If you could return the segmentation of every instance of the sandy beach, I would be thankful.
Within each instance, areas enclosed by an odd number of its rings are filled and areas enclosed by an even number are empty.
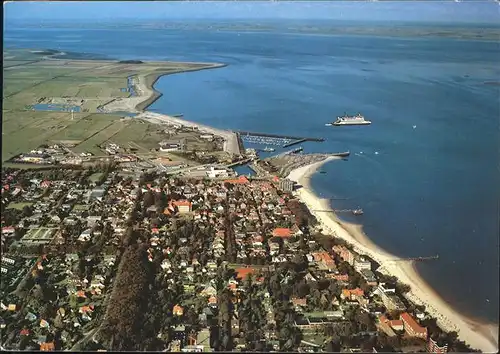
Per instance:
[[[378,271],[397,277],[401,282],[409,285],[412,290],[407,295],[408,299],[417,304],[425,305],[427,312],[438,320],[440,327],[447,331],[456,331],[461,339],[472,347],[487,353],[498,352],[498,326],[483,324],[463,316],[448,305],[419,275],[411,262],[394,262],[398,257],[383,250],[372,242],[364,233],[361,226],[341,221],[333,212],[312,212],[326,232],[343,239],[351,244],[358,253],[369,256],[381,265]],[[310,184],[310,178],[323,164],[339,158],[330,157],[325,160],[295,169],[287,177],[303,187],[297,190],[297,196],[307,205],[310,210],[332,210],[328,200],[319,198],[314,192]]]

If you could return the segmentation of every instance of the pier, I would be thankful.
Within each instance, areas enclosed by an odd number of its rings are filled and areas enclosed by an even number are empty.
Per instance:
[[[348,212],[352,213],[361,209],[335,209],[333,210],[311,210],[314,212],[324,212],[339,213],[343,213]],[[337,199],[340,200],[345,200],[343,199]],[[329,200],[334,200],[332,199],[331,199]]]
[[[294,154],[303,151],[303,148],[301,147],[299,147],[294,149],[286,151],[277,155],[274,156],[277,157],[282,157],[284,156]]]
[[[241,139],[241,134],[237,132],[235,132],[238,144],[239,150],[240,152],[244,152],[245,150],[245,149],[242,138]]]
[[[245,131],[237,131],[243,141],[251,143],[269,145],[274,145],[283,147],[287,147],[304,142],[308,141],[323,142],[324,140],[323,138],[301,137],[275,134],[261,133]]]
[[[439,259],[439,255],[436,255],[432,256],[426,256],[414,257],[395,259],[389,260],[389,262],[395,262],[414,261],[419,261],[434,260]]]
[[[306,138],[302,138],[304,139],[297,140],[284,145],[281,147],[285,148],[298,144],[308,141],[307,140]]]

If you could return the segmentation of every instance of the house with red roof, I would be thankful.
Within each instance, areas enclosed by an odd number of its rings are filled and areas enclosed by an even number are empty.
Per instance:
[[[348,282],[349,278],[349,275],[347,274],[340,274],[328,273],[330,274],[326,274],[325,277],[330,279],[334,279],[340,282]]]
[[[393,330],[390,325],[390,321],[386,316],[382,315],[381,314],[378,318],[378,322],[377,325],[378,329],[382,330],[387,336],[392,337],[396,336],[396,334]]]
[[[398,331],[403,331],[404,329],[404,324],[402,320],[389,320],[388,323],[393,330]]]
[[[0,232],[4,235],[9,235],[14,233],[15,232],[15,228],[12,226],[5,226],[7,227],[2,227],[2,232]]]
[[[42,342],[44,343],[40,343],[40,351],[55,351],[55,346],[54,342]]]
[[[356,289],[343,289],[341,295],[340,294],[341,299],[356,300],[361,304],[367,304],[368,300],[364,298],[364,292],[363,290],[359,288],[354,288]]]
[[[249,274],[251,274],[255,272],[255,269],[250,267],[246,267],[248,268],[239,268],[235,269],[236,277],[236,279],[240,280],[244,280]]]
[[[82,314],[87,313],[92,313],[94,308],[93,304],[88,306],[84,306],[80,307],[79,312],[80,313]]]
[[[292,233],[290,229],[288,228],[275,228],[272,233],[272,236],[275,237],[286,238],[290,238],[292,235]]]
[[[173,307],[173,314],[176,316],[182,316],[184,312],[183,306],[178,305],[178,304]]]
[[[300,298],[292,297],[291,300],[292,304],[297,308],[298,307],[303,307],[307,306],[307,298]]]
[[[313,252],[312,255],[314,259],[315,262],[320,263],[326,267],[330,269],[336,268],[335,267],[335,263],[331,256],[325,251],[321,252]]]
[[[235,179],[232,179],[224,180],[224,183],[235,184],[248,184],[249,182],[249,181],[246,177],[242,175]]]
[[[186,200],[177,200],[179,201],[174,201],[173,200],[172,205],[178,208],[179,213],[188,213],[192,211],[192,204],[190,201]]]
[[[217,304],[217,297],[213,295],[208,298],[208,304],[211,306],[216,306]]]
[[[427,328],[420,326],[411,315],[406,312],[400,315],[400,319],[402,320],[404,327],[404,329],[406,334],[412,337],[416,337],[420,338],[427,339],[428,333]]]

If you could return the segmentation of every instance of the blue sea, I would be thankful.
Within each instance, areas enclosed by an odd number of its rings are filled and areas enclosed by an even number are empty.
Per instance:
[[[90,25],[44,23],[44,27],[17,25],[5,26],[4,46],[8,48],[47,48],[117,59],[166,60],[218,62],[229,64],[225,68],[165,76],[155,86],[164,95],[149,108],[164,113],[183,113],[185,118],[217,127],[325,138],[326,142],[302,144],[306,152],[336,152],[349,150],[352,154],[348,161],[335,161],[323,167],[327,173],[313,176],[313,188],[324,197],[350,199],[334,202],[334,208],[362,207],[366,213],[361,217],[345,219],[361,223],[368,236],[378,245],[390,252],[403,257],[425,256],[439,254],[440,259],[417,264],[418,272],[444,299],[465,314],[477,319],[498,324],[500,157],[499,140],[500,86],[484,82],[500,82],[500,47],[498,41],[464,40],[434,36],[322,35],[287,31],[287,23],[282,21],[280,27],[262,31],[248,31],[189,28],[142,28],[135,25],[94,28]],[[373,124],[367,127],[326,128],[325,124],[344,112],[364,114]]]

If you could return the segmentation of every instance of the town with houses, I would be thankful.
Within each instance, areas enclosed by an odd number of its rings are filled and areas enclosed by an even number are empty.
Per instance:
[[[50,160],[46,168],[16,168],[15,164],[2,169],[1,212],[1,288],[0,343],[2,350],[59,351],[98,351],[131,350],[186,352],[236,351],[362,352],[425,352],[472,351],[455,334],[442,331],[423,306],[412,305],[405,297],[408,287],[377,271],[378,265],[370,258],[357,254],[347,242],[326,233],[296,194],[293,182],[277,175],[258,177],[239,175],[218,165],[207,165],[174,175],[157,166],[142,165],[132,151],[125,155],[115,143],[104,147],[112,157],[98,163],[81,165],[86,156],[74,156],[63,146],[47,146],[20,156],[21,162],[37,164]],[[163,144],[164,149],[180,149],[181,145]]]

